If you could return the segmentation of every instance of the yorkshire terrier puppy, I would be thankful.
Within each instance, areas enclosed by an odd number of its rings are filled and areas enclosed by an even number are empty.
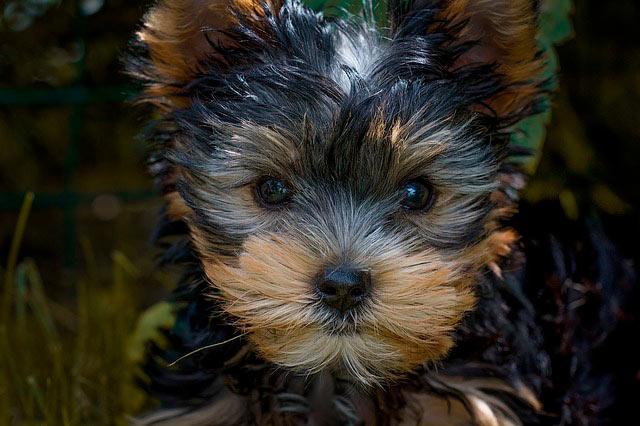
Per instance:
[[[366,19],[330,20],[292,0],[161,0],[146,16],[137,40],[141,51],[129,59],[129,71],[146,86],[141,102],[154,106],[158,118],[151,133],[155,146],[151,167],[166,198],[166,211],[156,237],[165,249],[162,262],[184,264],[185,274],[175,296],[179,311],[175,327],[168,332],[169,348],[151,348],[145,386],[163,402],[163,410],[141,421],[154,424],[231,425],[414,424],[435,425],[600,424],[618,402],[618,371],[606,362],[608,337],[618,318],[617,300],[634,278],[594,221],[577,230],[554,219],[554,208],[514,215],[524,179],[509,143],[518,122],[541,111],[547,101],[549,82],[541,77],[546,58],[536,45],[537,5],[531,0],[391,0],[384,35]]]

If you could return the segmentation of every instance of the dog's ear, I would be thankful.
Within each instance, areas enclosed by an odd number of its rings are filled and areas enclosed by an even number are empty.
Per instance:
[[[136,44],[140,49],[129,56],[127,62],[128,73],[145,86],[138,103],[154,106],[162,119],[170,117],[173,111],[190,107],[193,98],[189,93],[189,83],[208,73],[221,73],[234,65],[227,62],[226,51],[238,52],[250,48],[248,43],[243,43],[238,27],[259,33],[268,13],[276,13],[280,6],[280,0],[161,0],[144,16],[142,28],[137,34]],[[170,119],[159,121],[155,129],[159,146],[151,164],[151,171],[165,197],[167,216],[173,220],[182,220],[190,215],[191,211],[177,191],[176,184],[179,180],[180,168],[167,158],[167,153],[181,148],[179,138],[175,137]]]
[[[142,29],[137,33],[137,41],[146,52],[137,63],[129,63],[129,71],[137,78],[146,83],[147,100],[162,108],[171,108],[188,106],[189,99],[179,95],[181,88],[213,66],[220,69],[224,67],[224,56],[220,53],[226,49],[242,49],[241,43],[233,37],[233,29],[240,20],[244,26],[259,27],[267,9],[274,11],[280,6],[280,0],[161,0],[144,16]]]
[[[454,79],[457,74],[468,74],[474,70],[479,74],[483,73],[490,74],[496,90],[485,90],[486,99],[477,99],[482,106],[500,118],[519,117],[532,113],[536,99],[540,94],[540,79],[543,61],[536,43],[537,28],[535,0],[390,0],[390,24],[393,36],[397,38],[432,35],[446,56],[443,60]]]

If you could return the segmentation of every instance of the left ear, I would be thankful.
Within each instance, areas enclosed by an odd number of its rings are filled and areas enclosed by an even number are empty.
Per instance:
[[[485,73],[490,72],[497,83],[495,92],[488,91],[485,99],[478,99],[482,106],[501,118],[520,117],[533,114],[536,98],[540,96],[541,76],[545,59],[540,55],[536,40],[537,26],[535,0],[391,0],[391,28],[396,36],[433,34],[442,38],[441,47],[450,54],[448,68],[453,75],[474,69]]]
[[[233,34],[233,29],[241,23],[258,32],[263,23],[265,10],[276,11],[281,7],[281,0],[159,0],[144,16],[142,28],[138,31],[136,44],[144,49],[143,55],[132,55],[129,59],[128,69],[130,74],[145,85],[145,95],[144,102],[150,103],[162,110],[168,110],[185,107],[190,104],[190,99],[184,96],[184,87],[198,77],[209,72],[216,72],[232,67],[237,64],[228,63],[223,52],[231,50],[239,51],[248,48],[247,40],[240,40],[240,34]]]
[[[161,124],[170,128],[160,130],[158,154],[153,163],[152,170],[166,199],[168,216],[174,220],[181,220],[192,213],[175,188],[181,172],[180,168],[166,158],[166,152],[183,150],[169,123],[172,112],[190,106],[193,98],[188,94],[188,85],[201,76],[209,73],[218,74],[237,65],[226,60],[225,51],[247,51],[252,45],[232,31],[241,23],[249,29],[259,32],[264,23],[266,11],[277,12],[281,5],[281,0],[158,0],[143,19],[143,24],[137,35],[136,43],[141,49],[141,54],[131,55],[128,61],[128,72],[145,86],[139,102],[153,106],[162,118],[168,119]]]

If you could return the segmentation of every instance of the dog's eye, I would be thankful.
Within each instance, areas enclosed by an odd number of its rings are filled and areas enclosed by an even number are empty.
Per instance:
[[[407,182],[403,188],[403,197],[401,201],[402,207],[408,210],[425,210],[432,206],[434,196],[432,188],[426,183],[419,180]]]
[[[292,192],[285,182],[279,179],[268,177],[260,181],[257,187],[257,195],[264,204],[272,206],[278,205],[286,202],[291,198]]]

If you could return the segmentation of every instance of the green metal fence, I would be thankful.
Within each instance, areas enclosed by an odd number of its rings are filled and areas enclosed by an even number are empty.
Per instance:
[[[56,106],[69,106],[71,110],[67,123],[69,136],[65,154],[63,184],[59,191],[51,192],[36,192],[33,207],[37,209],[61,209],[63,213],[63,230],[64,263],[66,267],[72,267],[76,265],[77,227],[77,206],[91,203],[95,197],[105,192],[95,193],[77,192],[72,183],[79,161],[79,149],[82,129],[85,124],[85,109],[90,105],[105,103],[121,103],[131,99],[135,92],[133,87],[120,85],[110,86],[89,87],[85,81],[86,51],[85,46],[87,18],[80,0],[74,0],[73,34],[76,42],[80,47],[81,55],[75,63],[75,81],[69,87],[55,88],[0,88],[0,108],[25,107],[35,109]],[[0,186],[0,210],[17,212],[20,208],[26,192],[11,192]],[[143,199],[153,196],[152,192],[147,190],[131,191],[124,188],[114,188],[109,192],[125,202]]]

